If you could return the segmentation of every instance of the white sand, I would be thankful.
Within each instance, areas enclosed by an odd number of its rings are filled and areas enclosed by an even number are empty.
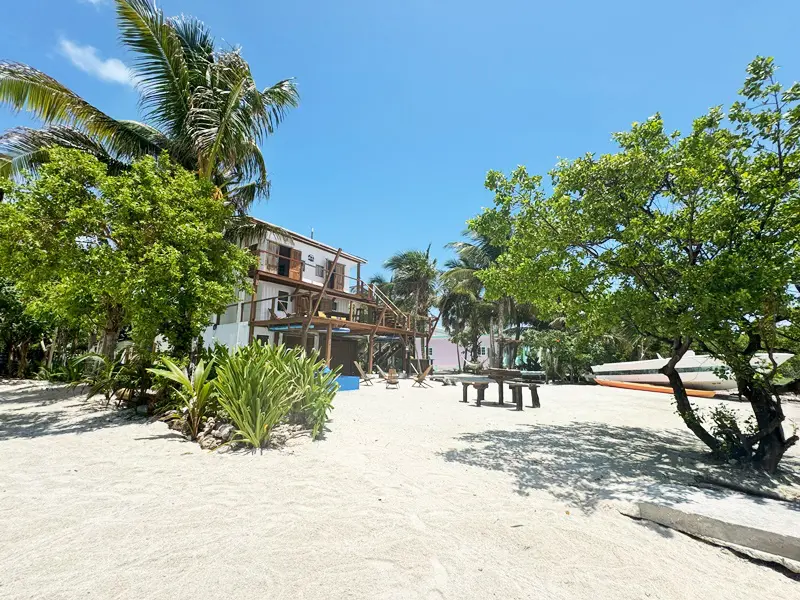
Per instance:
[[[542,408],[519,413],[503,408],[460,404],[461,388],[410,389],[407,381],[396,391],[375,387],[339,395],[325,441],[303,442],[258,455],[208,453],[158,424],[115,417],[78,397],[64,398],[64,390],[43,392],[39,384],[0,385],[0,598],[117,598],[424,599],[547,598],[592,599],[797,597],[798,584],[780,572],[671,531],[625,518],[604,504],[649,481],[680,479],[693,471],[696,459],[678,449],[700,449],[673,413],[669,396],[589,387],[549,386],[541,389]],[[799,468],[798,451],[794,449],[787,462]],[[797,406],[787,407],[791,417],[800,422]]]

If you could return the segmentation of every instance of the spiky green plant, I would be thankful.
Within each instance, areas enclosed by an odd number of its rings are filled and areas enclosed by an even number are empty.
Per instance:
[[[298,348],[284,365],[290,378],[290,384],[294,389],[297,395],[297,399],[292,411],[301,423],[311,428],[313,440],[317,438],[328,419],[328,414],[333,408],[333,400],[339,388],[337,381],[341,368],[327,369],[325,363],[316,352],[307,355]]]
[[[179,387],[176,392],[180,400],[180,408],[185,409],[187,422],[192,439],[197,439],[203,419],[215,409],[215,391],[214,380],[208,378],[214,366],[213,360],[206,363],[200,361],[191,375],[168,358],[163,357],[162,362],[167,369],[152,368],[147,370],[154,375],[177,383]]]
[[[275,357],[282,355],[272,347],[257,343],[234,351],[217,369],[216,383],[220,405],[226,412],[236,428],[233,440],[243,441],[254,448],[264,448],[267,444],[273,428],[286,416],[297,398],[293,391],[288,373]]]

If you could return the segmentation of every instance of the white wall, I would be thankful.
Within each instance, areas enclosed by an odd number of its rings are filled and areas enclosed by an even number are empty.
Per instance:
[[[249,332],[249,325],[246,321],[241,323],[234,323],[207,327],[202,336],[204,347],[212,347],[217,342],[231,349],[240,346],[246,346],[248,342]]]
[[[273,236],[269,236],[269,239],[281,245],[287,245],[301,252],[301,258],[305,263],[305,268],[301,276],[304,281],[322,286],[325,282],[324,277],[317,277],[315,266],[319,265],[325,268],[327,264],[327,260],[333,261],[335,258],[335,252],[330,252],[311,245],[299,240],[292,239],[290,245],[286,240]],[[344,265],[345,283],[345,291],[349,291],[350,287],[355,286],[356,270],[357,262],[341,257],[338,264]],[[262,250],[266,251],[268,245],[266,240],[258,247]]]

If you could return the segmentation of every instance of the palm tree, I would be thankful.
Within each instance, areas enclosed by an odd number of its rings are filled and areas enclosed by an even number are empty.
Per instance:
[[[412,311],[416,315],[427,315],[432,307],[435,300],[439,274],[437,267],[437,260],[430,257],[430,244],[426,251],[410,250],[395,254],[385,261],[384,267],[392,271],[392,276],[391,280],[394,297],[400,306]]]
[[[136,55],[134,71],[146,122],[116,120],[93,106],[53,78],[25,64],[0,60],[0,101],[17,111],[26,110],[42,121],[44,128],[16,127],[0,135],[0,176],[34,169],[47,160],[47,148],[54,146],[76,148],[90,153],[117,170],[124,169],[137,157],[168,152],[180,165],[215,183],[223,197],[243,215],[255,199],[268,196],[269,184],[266,166],[259,145],[282,120],[287,109],[297,105],[299,97],[293,80],[284,80],[264,89],[257,88],[248,65],[238,48],[218,49],[208,29],[197,19],[183,16],[168,18],[150,0],[115,0],[121,42]]]
[[[480,271],[487,269],[502,254],[503,249],[490,243],[486,238],[468,229],[463,234],[468,240],[449,243],[447,247],[455,251],[458,258],[447,261],[445,265],[447,270],[442,274],[442,280],[445,286],[457,292],[470,294],[474,299],[484,301],[484,286],[478,275]],[[511,325],[515,327],[515,338],[513,346],[512,364],[519,348],[521,333],[521,325],[535,318],[529,306],[519,305],[510,297],[503,297],[492,302],[492,311],[483,310],[483,315],[490,314],[491,318],[487,328],[489,333],[493,364],[502,366],[505,354],[505,327]],[[498,350],[495,354],[495,331],[498,337]]]

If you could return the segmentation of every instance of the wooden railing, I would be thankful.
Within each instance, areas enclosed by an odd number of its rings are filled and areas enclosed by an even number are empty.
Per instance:
[[[343,318],[348,321],[413,331],[419,334],[428,334],[431,323],[430,317],[416,316],[391,310],[386,306],[327,296],[323,296],[319,303],[316,316],[329,316]],[[315,292],[299,292],[292,294],[283,294],[243,304],[242,314],[245,320],[262,321],[300,317],[308,317],[310,312],[316,304],[320,294]]]
[[[371,285],[358,278],[349,275],[341,271],[337,273],[323,266],[321,278],[322,282],[315,280],[319,277],[316,273],[316,265],[310,265],[301,259],[295,259],[276,253],[260,249],[254,253],[258,255],[258,263],[257,270],[266,273],[279,274],[297,280],[303,280],[303,274],[308,269],[314,269],[313,279],[307,275],[308,282],[339,291],[345,291],[369,300],[374,300],[374,293]],[[288,265],[286,273],[280,273],[280,260],[286,261]],[[340,286],[335,284],[335,278],[341,279]],[[329,284],[334,277],[334,286]]]

